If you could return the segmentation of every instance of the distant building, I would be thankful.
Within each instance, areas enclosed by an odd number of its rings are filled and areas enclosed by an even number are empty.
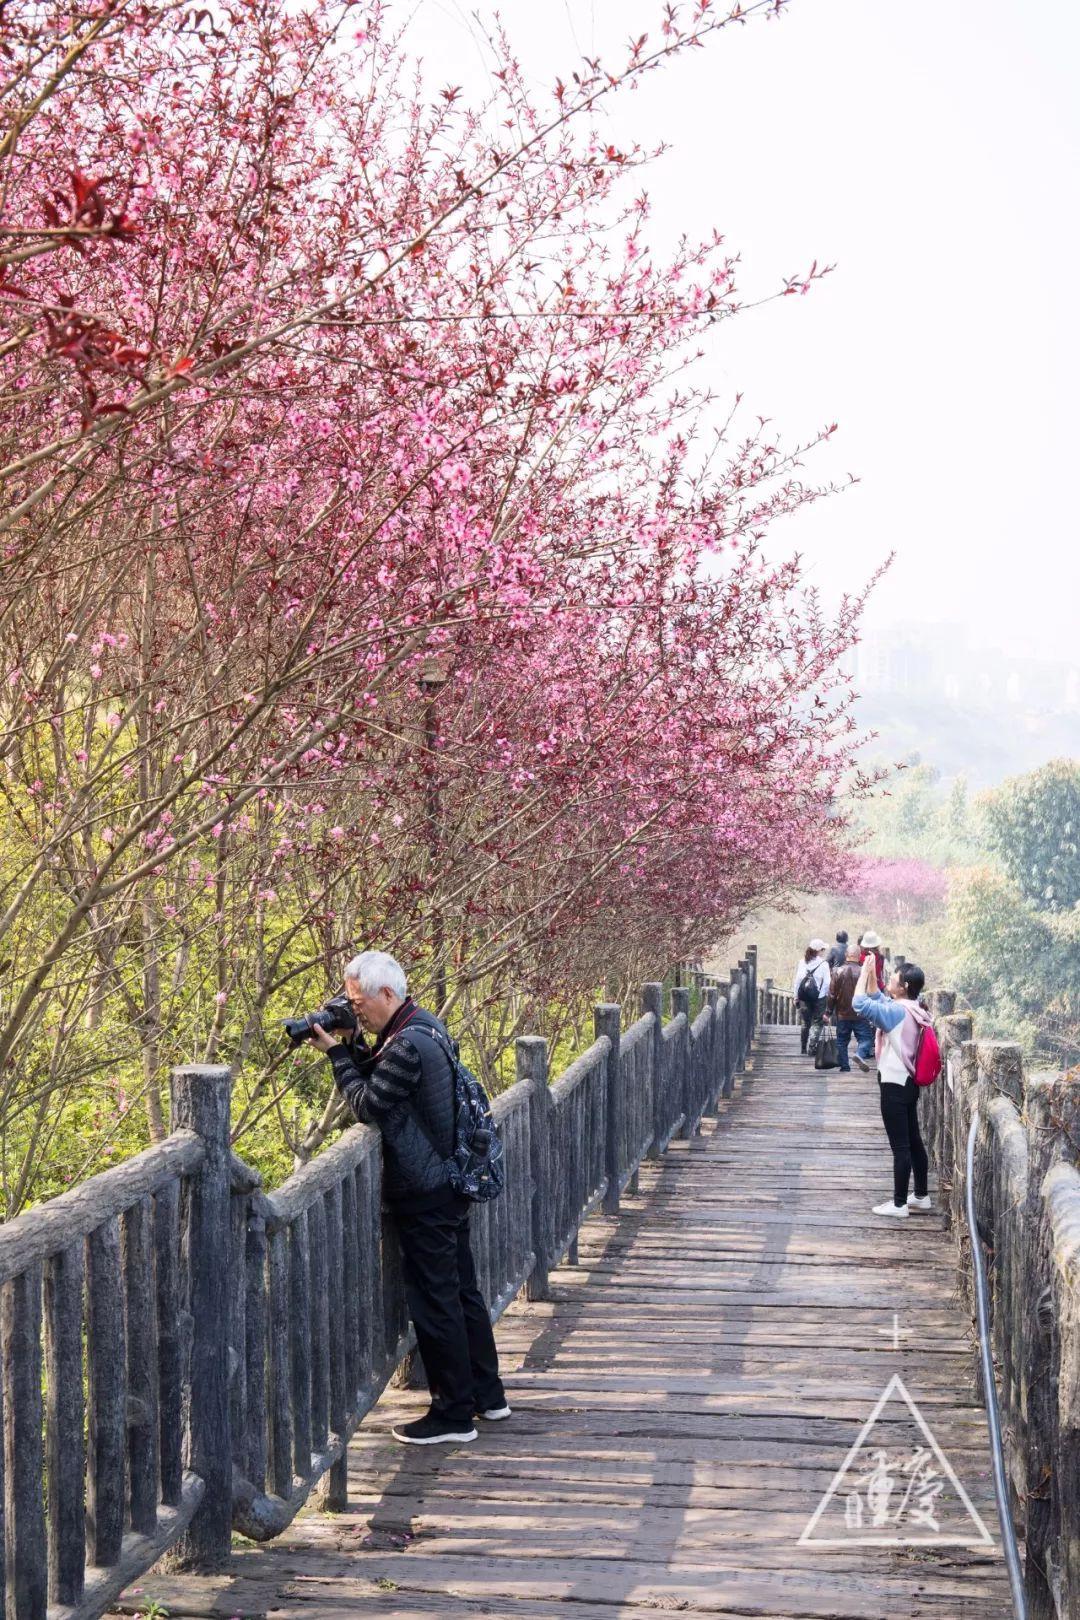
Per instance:
[[[863,724],[880,732],[876,751],[898,761],[915,750],[940,768],[945,778],[966,774],[974,787],[990,785],[1006,775],[1027,771],[1055,756],[1080,754],[1080,666],[1061,660],[1040,660],[972,646],[969,628],[963,624],[907,625],[901,623],[880,631],[869,627],[845,663],[860,699],[859,716]]]

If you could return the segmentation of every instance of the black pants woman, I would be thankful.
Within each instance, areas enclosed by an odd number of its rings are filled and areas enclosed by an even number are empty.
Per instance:
[[[907,1208],[912,1175],[914,1179],[914,1197],[924,1201],[928,1196],[928,1155],[920,1133],[917,1108],[919,1089],[910,1076],[903,1085],[879,1081],[881,1112],[893,1157],[894,1181],[894,1206]]]
[[[813,1037],[813,1047],[815,1051],[820,1038],[826,1007],[826,997],[821,997],[812,1003],[800,998],[799,1005],[801,1024],[801,1050],[804,1055],[810,1050],[809,1043],[812,1031],[816,1032]]]

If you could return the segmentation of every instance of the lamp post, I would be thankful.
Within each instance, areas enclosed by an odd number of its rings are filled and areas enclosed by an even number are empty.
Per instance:
[[[448,678],[442,661],[433,657],[424,664],[418,678],[424,701],[425,775],[425,817],[433,882],[437,880],[441,841],[441,808],[437,766],[438,756],[437,699]],[[433,906],[431,940],[434,968],[435,1011],[440,1011],[445,1002],[447,992],[442,918],[437,906]]]

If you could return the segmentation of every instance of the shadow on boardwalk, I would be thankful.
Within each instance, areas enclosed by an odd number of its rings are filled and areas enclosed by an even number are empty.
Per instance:
[[[890,1378],[899,1372],[992,1534],[997,1538],[985,1425],[971,1389],[968,1333],[954,1302],[951,1251],[937,1215],[887,1226],[867,1212],[888,1191],[889,1167],[873,1078],[817,1074],[799,1054],[794,1030],[763,1030],[751,1072],[701,1136],[642,1169],[640,1192],[615,1220],[594,1219],[581,1232],[580,1266],[555,1272],[551,1302],[513,1307],[497,1330],[515,1417],[459,1451],[408,1451],[385,1438],[391,1421],[424,1403],[417,1393],[389,1391],[351,1446],[349,1512],[331,1516],[307,1510],[277,1544],[238,1552],[228,1580],[146,1581],[143,1589],[166,1600],[172,1615],[384,1616],[469,1615],[607,1620],[661,1610],[783,1620],[830,1616],[1002,1620],[1012,1612],[998,1548],[800,1546],[798,1538]],[[897,1447],[913,1439],[895,1422]]]

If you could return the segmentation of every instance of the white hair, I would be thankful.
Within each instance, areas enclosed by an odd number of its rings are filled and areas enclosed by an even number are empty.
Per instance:
[[[347,980],[355,980],[365,994],[374,995],[384,988],[389,989],[399,1000],[404,1000],[408,994],[406,974],[395,958],[384,951],[368,950],[358,954],[347,965],[344,976]]]

